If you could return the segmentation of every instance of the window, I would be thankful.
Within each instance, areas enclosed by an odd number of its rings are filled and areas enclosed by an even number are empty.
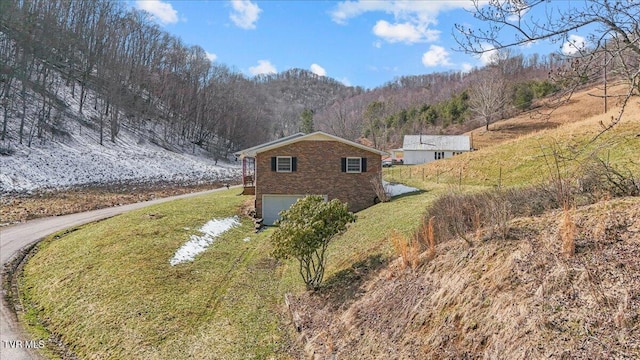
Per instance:
[[[359,157],[348,157],[346,158],[341,158],[341,164],[342,172],[353,173],[361,173],[367,171],[367,158]]]
[[[276,157],[271,157],[271,170],[278,172],[295,172],[297,165],[297,157],[285,156],[280,156]]]
[[[444,152],[435,152],[434,154],[434,158],[435,160],[444,159]]]
[[[347,158],[347,172],[350,173],[360,173],[361,171],[361,158],[357,157],[359,158]]]
[[[292,171],[291,162],[291,157],[277,157],[277,172],[290,172]]]

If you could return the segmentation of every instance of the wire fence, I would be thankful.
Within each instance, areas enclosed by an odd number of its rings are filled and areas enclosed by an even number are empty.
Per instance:
[[[508,173],[503,173],[503,168],[499,167],[494,176],[489,176],[485,173],[479,174],[465,166],[428,168],[421,166],[416,166],[398,165],[386,170],[384,174],[385,179],[390,182],[399,183],[429,182],[439,184],[462,185],[474,185],[500,187],[505,183],[504,174],[508,177]]]

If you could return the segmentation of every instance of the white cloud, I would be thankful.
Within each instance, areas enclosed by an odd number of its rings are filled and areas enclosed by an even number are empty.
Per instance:
[[[402,20],[406,20],[410,18],[414,18],[421,23],[436,23],[439,12],[452,9],[470,9],[473,3],[455,0],[449,1],[426,1],[404,0],[385,1],[375,0],[364,0],[352,1],[348,0],[339,3],[330,14],[333,21],[340,24],[346,24],[349,19],[354,18],[368,12],[382,12],[393,15],[395,19]]]
[[[426,1],[404,0],[385,1],[365,0],[352,1],[348,0],[337,4],[330,14],[333,21],[340,24],[346,24],[350,18],[354,18],[368,12],[380,12],[394,16],[392,21],[378,20],[373,29],[374,34],[389,42],[403,42],[407,43],[426,42],[432,42],[438,40],[441,31],[432,28],[439,22],[437,18],[440,12],[453,9],[470,8],[471,3],[463,1]]]
[[[258,65],[253,67],[249,67],[249,72],[253,75],[268,74],[272,74],[277,73],[276,67],[269,62],[271,61],[265,60],[258,60]]]
[[[498,60],[499,52],[492,45],[488,44],[483,44],[481,45],[483,49],[484,50],[485,50],[479,57],[480,62],[482,66],[488,65],[493,63],[497,61]]]
[[[517,22],[521,20],[524,16],[530,9],[526,3],[524,2],[515,2],[515,1],[509,4],[514,7],[511,13],[507,18],[508,21],[513,22]]]
[[[346,24],[348,19],[355,17],[370,11],[388,11],[392,9],[391,2],[387,1],[345,1],[338,4],[336,8],[330,14],[334,22],[341,24]]]
[[[256,29],[256,23],[259,17],[259,15],[262,11],[257,4],[253,3],[249,0],[231,0],[233,10],[230,15],[230,19],[239,27],[245,29]]]
[[[461,71],[464,73],[469,73],[473,69],[473,65],[472,65],[468,63],[462,63],[461,66]]]
[[[584,37],[577,35],[573,34],[569,36],[568,41],[564,43],[561,50],[564,55],[574,55],[585,48],[587,45],[586,39]]]
[[[426,67],[443,66],[449,66],[451,65],[448,51],[444,48],[440,46],[435,45],[431,45],[428,51],[423,54],[422,58],[422,62]]]
[[[390,24],[390,23],[384,20],[379,20],[373,28],[373,33],[379,37],[382,38],[391,43],[399,42],[412,43],[437,40],[440,32],[436,30],[432,30],[417,24],[412,24],[407,22],[403,23]]]
[[[310,67],[311,72],[319,76],[326,76],[326,70],[319,65],[314,63]]]
[[[143,10],[151,14],[153,18],[164,24],[169,24],[178,22],[178,16],[177,12],[170,3],[163,2],[159,0],[137,0],[136,3],[136,7],[141,10]]]
[[[536,41],[528,41],[520,45],[520,48],[525,49],[527,49],[532,47],[538,42]]]
[[[205,51],[206,55],[207,58],[212,62],[216,61],[217,57],[218,56],[214,53],[210,53]]]
[[[343,78],[338,80],[339,81],[344,85],[347,86],[352,86],[352,85],[348,78],[344,77]]]

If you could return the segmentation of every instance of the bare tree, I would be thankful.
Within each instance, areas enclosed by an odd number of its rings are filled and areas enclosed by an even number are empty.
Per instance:
[[[583,2],[555,2],[544,0],[527,0],[489,1],[474,0],[473,15],[484,23],[481,27],[473,28],[467,25],[456,24],[456,39],[461,49],[469,53],[480,54],[490,51],[499,51],[544,40],[565,44],[565,53],[558,55],[566,66],[560,68],[555,74],[569,90],[569,97],[577,86],[601,76],[605,71],[609,71],[627,84],[628,88],[624,95],[613,95],[620,99],[621,109],[617,116],[612,118],[610,124],[604,124],[603,132],[613,127],[620,121],[626,105],[632,96],[637,96],[640,91],[640,3],[636,0],[621,1],[607,0],[587,0]],[[589,31],[584,43],[571,36],[577,31],[583,29]]]
[[[355,141],[360,137],[362,130],[362,122],[359,115],[354,114],[354,104],[345,100],[338,100],[318,115],[319,121],[319,128],[324,131],[349,140]]]
[[[477,78],[470,88],[469,103],[471,110],[479,116],[483,118],[486,130],[489,131],[489,125],[498,119],[500,113],[506,105],[508,98],[506,87],[506,82],[497,68],[490,68],[477,74]]]
[[[367,107],[363,115],[364,124],[365,136],[370,136],[372,140],[374,149],[382,145],[380,139],[383,128],[384,118],[387,114],[387,105],[385,102],[376,100],[370,103]]]

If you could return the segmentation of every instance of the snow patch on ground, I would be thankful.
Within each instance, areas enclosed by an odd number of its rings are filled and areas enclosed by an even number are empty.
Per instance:
[[[383,185],[386,192],[390,197],[393,197],[408,193],[418,192],[422,190],[415,188],[411,187],[401,184],[395,183],[391,183],[384,181],[383,180]]]
[[[239,217],[235,216],[233,217],[218,219],[212,219],[202,226],[199,230],[203,235],[201,236],[195,235],[191,235],[189,240],[177,250],[170,262],[172,266],[185,262],[193,261],[196,256],[206,250],[215,240],[220,235],[232,228],[240,225]]]

